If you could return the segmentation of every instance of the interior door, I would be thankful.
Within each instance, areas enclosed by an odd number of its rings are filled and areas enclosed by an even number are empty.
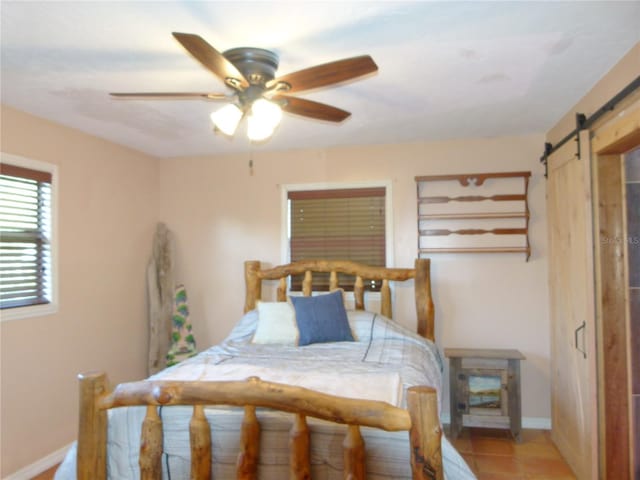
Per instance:
[[[549,262],[551,334],[551,382],[552,438],[579,480],[597,478],[597,402],[595,366],[595,334],[592,213],[591,190],[591,167],[588,132],[582,132],[580,138],[580,157],[576,155],[577,146],[575,142],[568,142],[548,158],[547,208],[549,235]]]

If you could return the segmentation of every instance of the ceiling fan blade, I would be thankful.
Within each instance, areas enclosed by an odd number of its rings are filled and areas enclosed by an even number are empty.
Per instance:
[[[155,98],[153,97],[169,99],[187,99],[191,98],[215,100],[228,100],[233,98],[225,94],[202,92],[142,92],[138,93],[120,92],[110,93],[110,96],[124,98]]]
[[[228,85],[237,90],[243,90],[249,87],[249,83],[239,70],[228,60],[224,56],[198,35],[192,34],[173,32],[173,36],[182,44],[184,48],[200,62],[204,66],[224,81]]]
[[[362,76],[377,71],[378,67],[369,55],[363,56],[355,57],[336,61],[312,67],[285,75],[272,80],[266,84],[267,89],[273,87],[280,83],[285,83],[291,86],[285,92],[292,93],[330,85]]]
[[[286,112],[313,118],[333,122],[340,122],[349,117],[351,113],[341,109],[325,104],[309,100],[296,97],[284,96],[274,96],[273,99],[287,102],[281,107]]]

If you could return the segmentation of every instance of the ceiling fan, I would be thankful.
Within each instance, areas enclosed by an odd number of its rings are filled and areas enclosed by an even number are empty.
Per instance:
[[[269,138],[280,121],[282,111],[307,117],[333,122],[341,122],[350,116],[350,112],[325,104],[297,97],[290,94],[344,82],[377,71],[378,67],[370,56],[366,55],[339,60],[276,77],[279,59],[277,54],[269,50],[248,47],[236,48],[220,53],[202,38],[194,34],[173,32],[173,35],[189,53],[233,90],[232,94],[200,92],[110,93],[113,97],[182,99],[193,98],[228,101],[229,103],[211,115],[215,128],[228,135],[233,135],[242,117],[248,115],[248,135],[251,140],[260,141]]]

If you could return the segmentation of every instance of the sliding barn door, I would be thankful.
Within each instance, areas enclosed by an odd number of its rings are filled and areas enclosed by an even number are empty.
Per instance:
[[[583,132],[580,137],[581,156],[577,156],[577,142],[570,141],[548,158],[547,202],[549,237],[550,311],[551,321],[551,375],[552,439],[580,480],[597,478],[597,404],[595,358],[595,333],[592,214],[591,195],[591,167],[588,132]]]

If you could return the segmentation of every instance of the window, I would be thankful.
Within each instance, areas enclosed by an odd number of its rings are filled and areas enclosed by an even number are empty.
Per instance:
[[[389,259],[387,254],[388,232],[388,206],[387,185],[375,185],[337,188],[317,188],[291,187],[287,190],[288,252],[290,261],[309,259],[349,260],[376,266],[386,266]],[[314,274],[314,290],[329,290],[329,275]],[[340,287],[348,291],[353,291],[354,277],[346,275],[339,275],[338,280]],[[301,291],[303,276],[292,277],[291,291]],[[380,290],[381,282],[370,282],[365,285],[365,289],[375,291]]]
[[[55,167],[3,153],[0,168],[0,304],[3,320],[51,313],[55,310],[54,291],[54,237],[53,206]]]

